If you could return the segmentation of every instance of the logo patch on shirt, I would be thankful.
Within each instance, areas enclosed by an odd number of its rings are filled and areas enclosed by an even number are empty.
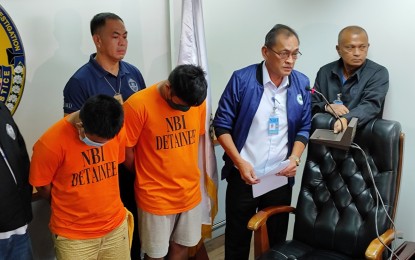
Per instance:
[[[3,102],[8,108],[13,115],[20,101],[24,88],[26,71],[25,64],[25,55],[21,39],[15,25],[3,7],[0,4],[0,80],[0,102]]]
[[[301,94],[298,94],[296,99],[297,99],[298,104],[303,105],[303,99]]]
[[[14,140],[16,140],[16,136],[15,132],[13,128],[10,124],[7,123],[6,126],[6,131],[9,136]]]
[[[134,80],[131,78],[129,79],[128,80],[128,84],[131,90],[134,90],[132,91],[137,92],[139,88],[138,87],[138,83]]]

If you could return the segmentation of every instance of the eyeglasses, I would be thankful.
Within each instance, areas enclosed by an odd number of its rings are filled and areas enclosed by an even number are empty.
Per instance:
[[[277,52],[272,49],[272,48],[266,47],[274,53],[279,56],[280,59],[285,60],[286,60],[291,56],[293,60],[295,60],[299,58],[302,54],[300,51],[297,51],[293,53],[287,51]]]

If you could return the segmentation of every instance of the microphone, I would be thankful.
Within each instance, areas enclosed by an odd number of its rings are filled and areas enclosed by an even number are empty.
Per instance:
[[[316,90],[314,89],[316,88],[310,88],[312,87],[308,86],[304,89],[311,92],[311,94],[317,93],[318,95],[322,97],[325,102],[329,107],[332,111],[336,119],[339,120],[341,127],[341,132],[343,132],[344,131],[343,124],[338,115],[332,107],[330,103],[322,93]]]
[[[343,124],[341,124],[341,132],[335,134],[332,130],[326,129],[316,129],[312,135],[310,136],[310,140],[315,143],[321,144],[330,147],[346,150],[350,148],[351,143],[354,138],[357,126],[357,118],[353,117],[348,124],[347,128],[343,132]],[[333,110],[334,117],[338,120],[340,120],[340,118],[335,112],[328,101],[323,94],[312,88],[308,87],[305,88],[312,93],[316,93],[322,97],[327,105]],[[323,120],[324,121],[323,117],[319,117]]]

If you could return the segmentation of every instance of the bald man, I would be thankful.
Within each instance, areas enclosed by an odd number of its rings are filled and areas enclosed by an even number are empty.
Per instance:
[[[333,115],[337,114],[340,118],[333,126],[334,132],[340,132],[342,128],[340,123],[342,123],[344,129],[353,116],[358,118],[358,127],[362,126],[372,119],[382,117],[385,98],[389,87],[389,77],[388,70],[384,67],[366,58],[370,46],[367,33],[362,27],[356,26],[349,26],[342,29],[338,36],[338,45],[336,45],[336,49],[341,59],[330,63],[320,68],[317,74],[314,87],[317,91],[321,92],[327,99],[331,103],[340,97],[342,104],[331,104],[331,107],[326,105],[323,99],[317,95],[313,95],[312,102],[312,114],[328,112]]]

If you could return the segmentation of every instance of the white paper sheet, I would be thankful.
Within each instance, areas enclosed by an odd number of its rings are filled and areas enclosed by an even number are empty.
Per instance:
[[[278,173],[284,169],[288,166],[290,162],[289,160],[285,160],[280,163],[275,167],[271,168],[265,172],[266,173],[258,177],[260,179],[260,183],[252,185],[253,192],[253,196],[254,198],[262,195],[270,191],[280,187],[288,183],[288,178],[284,176],[277,176],[276,174]]]

